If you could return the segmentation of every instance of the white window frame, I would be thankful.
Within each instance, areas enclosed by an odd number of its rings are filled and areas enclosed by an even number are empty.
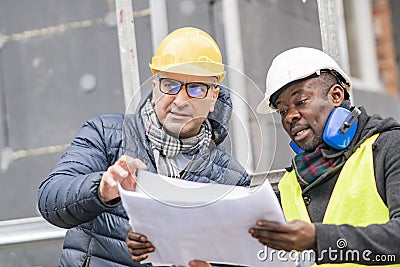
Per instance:
[[[353,87],[357,89],[376,92],[383,92],[383,84],[380,77],[374,31],[371,2],[370,0],[338,0],[339,3],[343,8],[338,15],[342,17],[338,19],[344,22],[340,27],[339,31],[341,34],[347,49],[343,49],[342,51],[347,51],[347,58],[350,59],[349,55],[354,59],[353,62],[349,62],[350,74],[352,77]],[[352,47],[349,47],[347,40],[350,39],[347,37],[352,37]],[[345,13],[349,14],[351,22],[347,21],[346,22]],[[357,77],[351,74],[355,72],[357,73]]]

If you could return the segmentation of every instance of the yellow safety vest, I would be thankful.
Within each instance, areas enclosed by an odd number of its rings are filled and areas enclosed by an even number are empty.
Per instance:
[[[349,224],[355,226],[366,226],[372,224],[383,224],[389,221],[389,210],[381,198],[377,190],[374,172],[372,146],[379,135],[378,133],[364,141],[360,146],[346,162],[341,171],[329,201],[323,220],[323,224]],[[285,174],[278,185],[280,191],[282,207],[287,221],[298,220],[311,222],[306,206],[303,199],[300,186],[296,179],[295,171],[292,171]],[[362,266],[358,264],[351,264],[336,264],[341,267],[348,266]],[[330,263],[329,266],[335,266]]]

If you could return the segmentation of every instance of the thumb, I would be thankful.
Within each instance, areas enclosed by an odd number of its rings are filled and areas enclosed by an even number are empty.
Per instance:
[[[128,176],[124,178],[119,181],[122,188],[129,191],[136,191],[136,185],[137,183],[135,178],[131,175]]]
[[[200,260],[191,260],[189,263],[190,267],[211,267],[211,263],[210,265],[208,262]]]
[[[125,160],[127,165],[129,169],[133,170],[138,169],[142,170],[146,170],[147,168],[146,164],[141,160],[140,159],[131,157],[127,155],[125,155]]]

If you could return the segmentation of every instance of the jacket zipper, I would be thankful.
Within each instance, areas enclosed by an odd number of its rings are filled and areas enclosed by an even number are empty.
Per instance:
[[[188,164],[184,170],[183,174],[181,175],[180,179],[184,179],[184,178],[186,175],[193,162],[194,158],[195,155],[193,153],[192,156]]]
[[[86,256],[83,263],[82,267],[88,267],[89,265],[90,260],[90,256]]]

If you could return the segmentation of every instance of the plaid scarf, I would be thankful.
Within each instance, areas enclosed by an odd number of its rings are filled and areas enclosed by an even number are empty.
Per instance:
[[[141,110],[141,114],[146,131],[146,136],[149,138],[152,150],[155,157],[156,165],[158,173],[169,177],[178,178],[180,177],[180,171],[174,159],[179,153],[189,154],[193,155],[208,148],[211,142],[212,135],[211,132],[211,126],[207,119],[205,120],[201,127],[199,134],[193,137],[182,139],[178,139],[166,133],[158,120],[153,106],[149,99],[147,101]]]
[[[323,174],[332,170],[341,164],[345,161],[344,154],[340,152],[340,155],[336,157],[329,157],[330,153],[332,155],[338,154],[336,150],[332,148],[325,143],[321,143],[313,152],[304,152],[295,156],[292,160],[292,165],[301,188],[305,189],[304,188],[319,178]]]
[[[297,179],[302,189],[303,189],[319,178],[323,174],[328,172],[332,170],[336,167],[344,163],[345,159],[344,153],[340,153],[325,143],[323,141],[314,151],[310,152],[304,152],[296,155],[292,160],[292,166],[296,174]],[[346,100],[341,106],[342,107],[350,110],[350,101]]]

